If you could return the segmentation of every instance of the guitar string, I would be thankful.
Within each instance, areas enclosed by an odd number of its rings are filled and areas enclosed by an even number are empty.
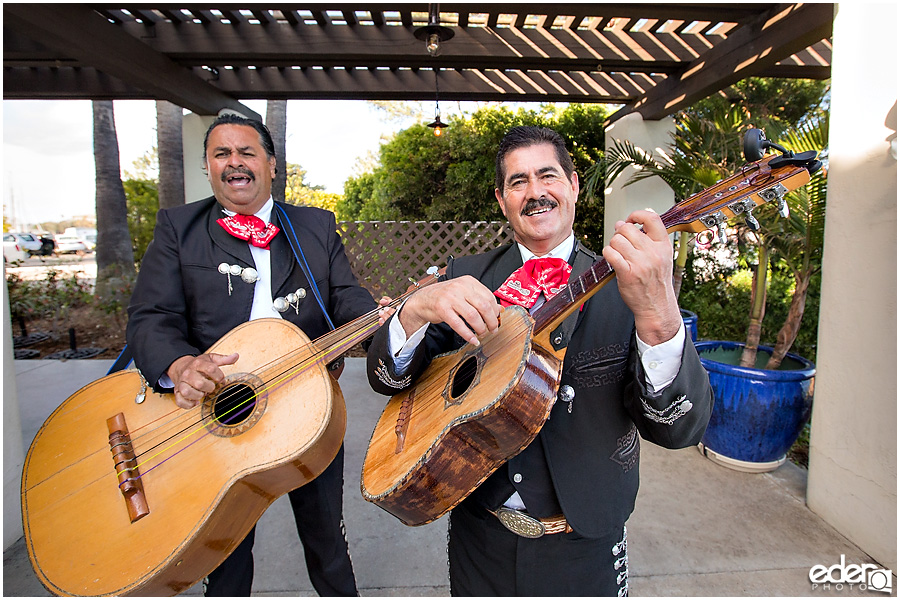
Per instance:
[[[479,368],[483,370],[486,362],[495,356],[496,352],[509,345],[509,342],[531,328],[531,321],[527,319],[521,319],[513,327],[499,328],[499,334],[482,341],[478,347],[470,346],[464,351],[461,364],[450,379],[435,377],[415,389],[415,396],[412,402],[412,408],[407,418],[410,422],[416,414],[420,414],[427,409],[424,402],[416,402],[415,398],[420,398],[423,394],[427,397],[438,398],[444,397],[443,392],[457,378],[465,380],[475,376]],[[480,367],[477,360],[470,360],[480,353],[485,357]]]
[[[792,173],[781,178],[776,177],[776,173],[774,169],[763,169],[760,165],[760,163],[752,163],[754,164],[742,166],[742,171],[740,176],[744,176],[753,168],[759,169],[761,172],[754,176],[751,185],[760,185],[759,180],[760,176],[765,178],[764,183],[768,183],[770,181],[780,181],[794,175]],[[673,211],[681,205],[689,201],[695,202],[699,200],[699,198],[689,197],[689,198],[676,205],[669,212]],[[136,431],[144,429],[153,423],[151,422],[140,427]],[[730,179],[740,177],[736,175],[719,183],[724,184]],[[704,207],[706,207],[712,204],[707,197]],[[182,412],[180,411],[173,411],[171,414]],[[323,338],[320,338],[315,341],[319,341]],[[164,415],[159,418],[163,418],[167,415]],[[697,196],[702,196],[702,192]],[[767,162],[764,166],[768,167]],[[324,352],[321,354],[324,356]]]
[[[330,353],[342,353],[348,350],[360,340],[349,343],[349,339],[365,334],[359,339],[365,339],[377,329],[378,312],[385,307],[380,306],[335,330],[330,332],[299,349],[290,352],[258,367],[259,371],[276,368],[280,365],[287,365],[293,362],[293,366],[283,367],[281,373],[276,373],[272,380],[275,383],[264,390],[273,389],[288,379],[308,369]],[[199,406],[186,410],[178,408],[162,415],[134,430],[144,432],[137,436],[130,437],[133,450],[140,443],[161,435],[165,438],[150,447],[155,448],[179,435],[171,433],[172,429],[181,426],[181,432],[199,424],[204,430],[206,422],[200,414],[199,420],[194,412]],[[42,480],[30,485],[28,489],[32,489],[57,474],[97,454],[111,450],[107,444],[80,457],[73,463],[60,469]],[[412,293],[437,280],[436,275],[421,280],[418,285],[392,301],[387,307],[395,308]],[[317,350],[303,361],[297,363],[296,357],[307,351],[315,343],[326,343],[325,350]],[[338,349],[326,347],[332,341],[342,342]],[[175,416],[153,427],[150,426],[171,416]],[[130,469],[138,469],[138,464]],[[106,476],[100,475],[96,481]],[[117,477],[124,470],[116,473]],[[135,458],[141,454],[136,452]]]
[[[282,368],[281,372],[276,374],[259,390],[242,400],[242,393],[238,391],[230,392],[216,399],[216,404],[222,404],[222,410],[215,413],[212,419],[204,419],[202,410],[199,419],[192,415],[186,418],[190,421],[179,431],[170,435],[148,449],[135,453],[135,457],[144,455],[195,426],[205,430],[207,425],[218,425],[224,417],[258,399],[259,395],[271,391],[289,379],[307,370],[329,354],[343,354],[362,339],[369,337],[377,328],[378,314],[383,307],[379,307],[341,327],[328,333],[307,344],[305,348],[293,351],[258,368],[256,372]],[[194,433],[189,433],[131,468],[135,470],[165,452],[180,444]],[[415,291],[424,286],[420,284],[392,301],[388,306],[396,307]],[[325,349],[316,351],[297,364],[296,357],[310,348],[316,348],[317,344],[325,345]],[[437,278],[433,277],[423,285],[433,282]],[[291,364],[285,368],[277,365]]]
[[[214,424],[223,422],[226,417],[239,409],[244,408],[242,412],[246,412],[246,408],[251,401],[254,405],[259,396],[260,392],[255,393],[247,398],[241,399],[242,394],[235,392],[234,393],[220,398],[217,404],[222,404],[221,409],[212,420]],[[474,376],[474,372],[478,365],[471,363],[465,363],[455,377],[466,378]],[[292,375],[296,375],[305,370],[306,365],[300,365]],[[327,334],[320,339],[328,346],[330,341]],[[177,433],[181,433],[193,425],[192,423]],[[745,177],[747,172],[743,169],[740,177]],[[273,388],[276,384],[267,386],[266,390]],[[313,354],[314,359],[318,358],[317,354]],[[719,187],[727,183],[726,179]],[[151,447],[151,450],[156,448],[159,445]],[[198,424],[203,421],[202,416]],[[158,455],[153,455],[149,460]],[[226,422],[227,425],[231,424]]]
[[[474,372],[477,368],[477,365],[467,361],[460,369],[456,375],[458,377],[464,378],[474,377]],[[760,169],[757,164],[742,166],[741,174],[733,176],[722,181],[718,187],[722,187],[731,182],[730,180],[746,177],[748,172],[753,169]],[[770,173],[759,173],[753,179],[752,185],[758,185],[758,178],[765,175],[767,181],[772,178]],[[255,395],[250,398],[242,402],[239,402],[235,409],[245,405],[248,402],[253,400],[258,395]],[[691,202],[696,202],[700,200],[700,198],[693,198]],[[224,416],[232,411],[228,410],[221,416]],[[707,196],[707,203],[711,200],[709,197],[712,193]],[[570,291],[574,298],[574,293],[571,292],[571,285],[570,287]],[[595,275],[595,281],[597,278],[595,273]]]
[[[281,368],[265,385],[247,398],[243,398],[240,392],[230,390],[215,400],[216,405],[223,404],[221,410],[212,413],[212,418],[204,418],[201,409],[199,419],[194,414],[189,417],[194,422],[189,422],[182,430],[151,447],[134,454],[143,458],[142,462],[136,465],[131,469],[137,469],[169,450],[186,441],[189,437],[206,430],[208,426],[229,426],[223,419],[241,408],[249,409],[251,402],[255,403],[262,394],[266,394],[288,380],[304,372],[313,366],[321,363],[321,359],[328,354],[335,352],[335,347],[313,352],[301,362],[280,360],[280,363],[273,361],[268,368],[256,370],[262,371]],[[350,329],[357,335],[377,329],[377,309],[373,312],[376,317],[374,323],[364,322]],[[173,443],[148,456],[145,454],[174,439]],[[342,336],[343,348],[342,352],[353,346],[356,342],[350,343]],[[302,352],[298,350],[290,353],[294,358]],[[277,365],[291,362],[291,366],[284,368]],[[176,439],[179,433],[189,432],[180,438]],[[201,404],[189,410],[193,411],[202,407]],[[307,346],[314,347],[311,342]]]

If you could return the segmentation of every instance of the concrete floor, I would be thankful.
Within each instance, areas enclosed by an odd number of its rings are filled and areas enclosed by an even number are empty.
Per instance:
[[[812,566],[838,564],[843,554],[848,565],[875,562],[805,506],[806,471],[789,463],[768,474],[738,473],[712,463],[693,448],[669,452],[646,442],[642,445],[641,486],[636,509],[628,523],[630,590],[632,596],[863,596],[874,592],[856,589],[813,589],[808,576]],[[348,403],[348,427],[345,439],[345,522],[358,584],[362,596],[449,596],[446,546],[447,518],[413,529],[361,498],[359,480],[367,442],[386,400],[370,391],[364,375],[364,359],[349,359],[340,383]],[[253,596],[316,596],[309,581],[286,497],[279,498],[257,523],[256,568]],[[68,361],[36,360],[14,362],[24,443],[28,446],[41,424],[58,404],[84,385],[104,375],[112,361]],[[3,596],[50,596],[34,575],[22,538],[4,551]],[[196,585],[183,595],[201,595],[200,585]]]

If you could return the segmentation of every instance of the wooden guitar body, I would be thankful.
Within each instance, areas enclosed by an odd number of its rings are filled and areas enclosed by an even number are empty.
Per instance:
[[[516,306],[503,309],[500,329],[482,338],[479,346],[467,345],[456,351],[436,357],[414,387],[391,398],[372,435],[363,466],[361,486],[363,496],[394,515],[407,525],[420,525],[435,520],[458,504],[504,462],[525,448],[534,438],[549,416],[561,376],[562,361],[532,341],[532,320],[524,309]]]
[[[21,493],[26,544],[35,573],[48,590],[59,595],[172,595],[185,591],[218,566],[245,536],[270,504],[281,495],[312,480],[326,468],[339,450],[346,426],[346,411],[340,389],[314,354],[317,350],[297,327],[282,319],[262,319],[241,325],[224,336],[208,351],[226,354],[236,351],[241,355],[236,365],[221,367],[228,377],[215,396],[191,410],[178,409],[171,394],[159,395],[144,387],[140,374],[133,370],[112,374],[86,386],[62,403],[39,430],[25,458]],[[285,376],[285,355],[309,367]],[[227,403],[237,394],[243,407],[232,411]]]

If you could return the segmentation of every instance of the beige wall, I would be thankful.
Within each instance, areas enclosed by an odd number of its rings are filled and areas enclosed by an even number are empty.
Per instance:
[[[896,572],[897,526],[897,357],[896,344],[897,170],[896,145],[897,57],[896,35],[897,5],[844,4],[839,5],[834,25],[828,197],[820,321],[807,496],[809,507],[880,563]]]
[[[636,172],[636,168],[628,167],[606,191],[604,234],[605,244],[612,238],[616,221],[625,219],[631,212],[638,209],[651,208],[661,215],[675,204],[675,200],[671,188],[657,177],[650,178],[625,187],[632,174]],[[626,140],[647,152],[652,152],[656,159],[660,160],[672,140],[671,135],[674,131],[674,120],[670,118],[658,121],[644,121],[641,115],[635,111],[612,124],[606,131],[606,149],[612,148],[613,140]]]

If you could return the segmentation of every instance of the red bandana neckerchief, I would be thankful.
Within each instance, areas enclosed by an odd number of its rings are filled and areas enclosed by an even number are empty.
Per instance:
[[[546,257],[528,260],[525,264],[514,272],[510,276],[494,293],[504,307],[515,304],[530,310],[542,293],[548,301],[566,286],[572,267],[563,259]]]
[[[266,224],[262,219],[253,215],[246,215],[237,214],[218,219],[217,221],[228,233],[237,238],[247,241],[254,246],[265,249],[269,249],[269,243],[279,231],[279,228],[270,223]]]

